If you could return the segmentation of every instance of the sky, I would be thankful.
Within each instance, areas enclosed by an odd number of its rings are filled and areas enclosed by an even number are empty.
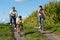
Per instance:
[[[0,3],[0,22],[7,22],[9,20],[9,16],[8,16],[10,11],[13,6],[15,6],[16,9],[18,13],[19,16],[20,14],[23,18],[23,19],[30,15],[31,13],[39,8],[39,5],[42,5],[43,6],[51,1],[52,0],[1,0]],[[56,0],[59,1],[60,1],[60,0]]]

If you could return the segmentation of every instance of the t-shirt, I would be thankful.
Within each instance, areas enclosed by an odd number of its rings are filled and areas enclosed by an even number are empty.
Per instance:
[[[10,16],[17,17],[17,11],[16,10],[14,11],[10,11],[9,16],[12,17]]]
[[[40,15],[43,14],[43,9],[39,9],[38,12],[38,16],[42,16]]]
[[[17,22],[18,24],[22,24],[24,22],[22,20],[18,19]]]

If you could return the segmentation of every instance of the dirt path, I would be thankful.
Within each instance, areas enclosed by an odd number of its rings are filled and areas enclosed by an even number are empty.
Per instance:
[[[46,31],[41,31],[39,28],[38,31],[39,31],[49,39],[47,40],[60,40],[60,38],[59,37],[54,35],[53,33]]]
[[[59,38],[53,34],[49,32],[43,31],[40,30],[40,32],[44,34],[48,39],[49,40],[60,40],[60,38]]]
[[[25,40],[24,35],[23,35],[21,31],[21,33],[15,32],[14,31],[14,36],[15,40]]]

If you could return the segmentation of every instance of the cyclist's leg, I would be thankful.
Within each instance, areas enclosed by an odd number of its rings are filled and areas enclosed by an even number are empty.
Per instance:
[[[21,29],[21,24],[19,24],[18,27],[18,33],[20,33],[20,32],[22,28]]]
[[[23,23],[22,25],[22,31],[23,29]]]
[[[10,19],[10,26],[12,23],[12,16]]]
[[[41,18],[41,26],[42,28],[40,29],[44,30],[44,18]]]
[[[22,23],[20,25],[22,31],[23,27],[23,24]]]
[[[41,27],[41,17],[40,16],[38,17],[39,27]]]
[[[21,23],[20,25],[20,29],[19,29],[21,32]]]
[[[18,26],[18,32],[20,32],[20,26]]]
[[[22,24],[20,24],[20,32],[22,29]]]
[[[16,27],[16,18],[14,18],[14,19],[15,29]]]

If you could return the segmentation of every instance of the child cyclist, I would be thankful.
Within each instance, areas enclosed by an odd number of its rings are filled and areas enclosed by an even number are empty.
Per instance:
[[[23,30],[23,25],[22,16],[19,16],[18,20],[17,21],[17,29],[18,33]]]

